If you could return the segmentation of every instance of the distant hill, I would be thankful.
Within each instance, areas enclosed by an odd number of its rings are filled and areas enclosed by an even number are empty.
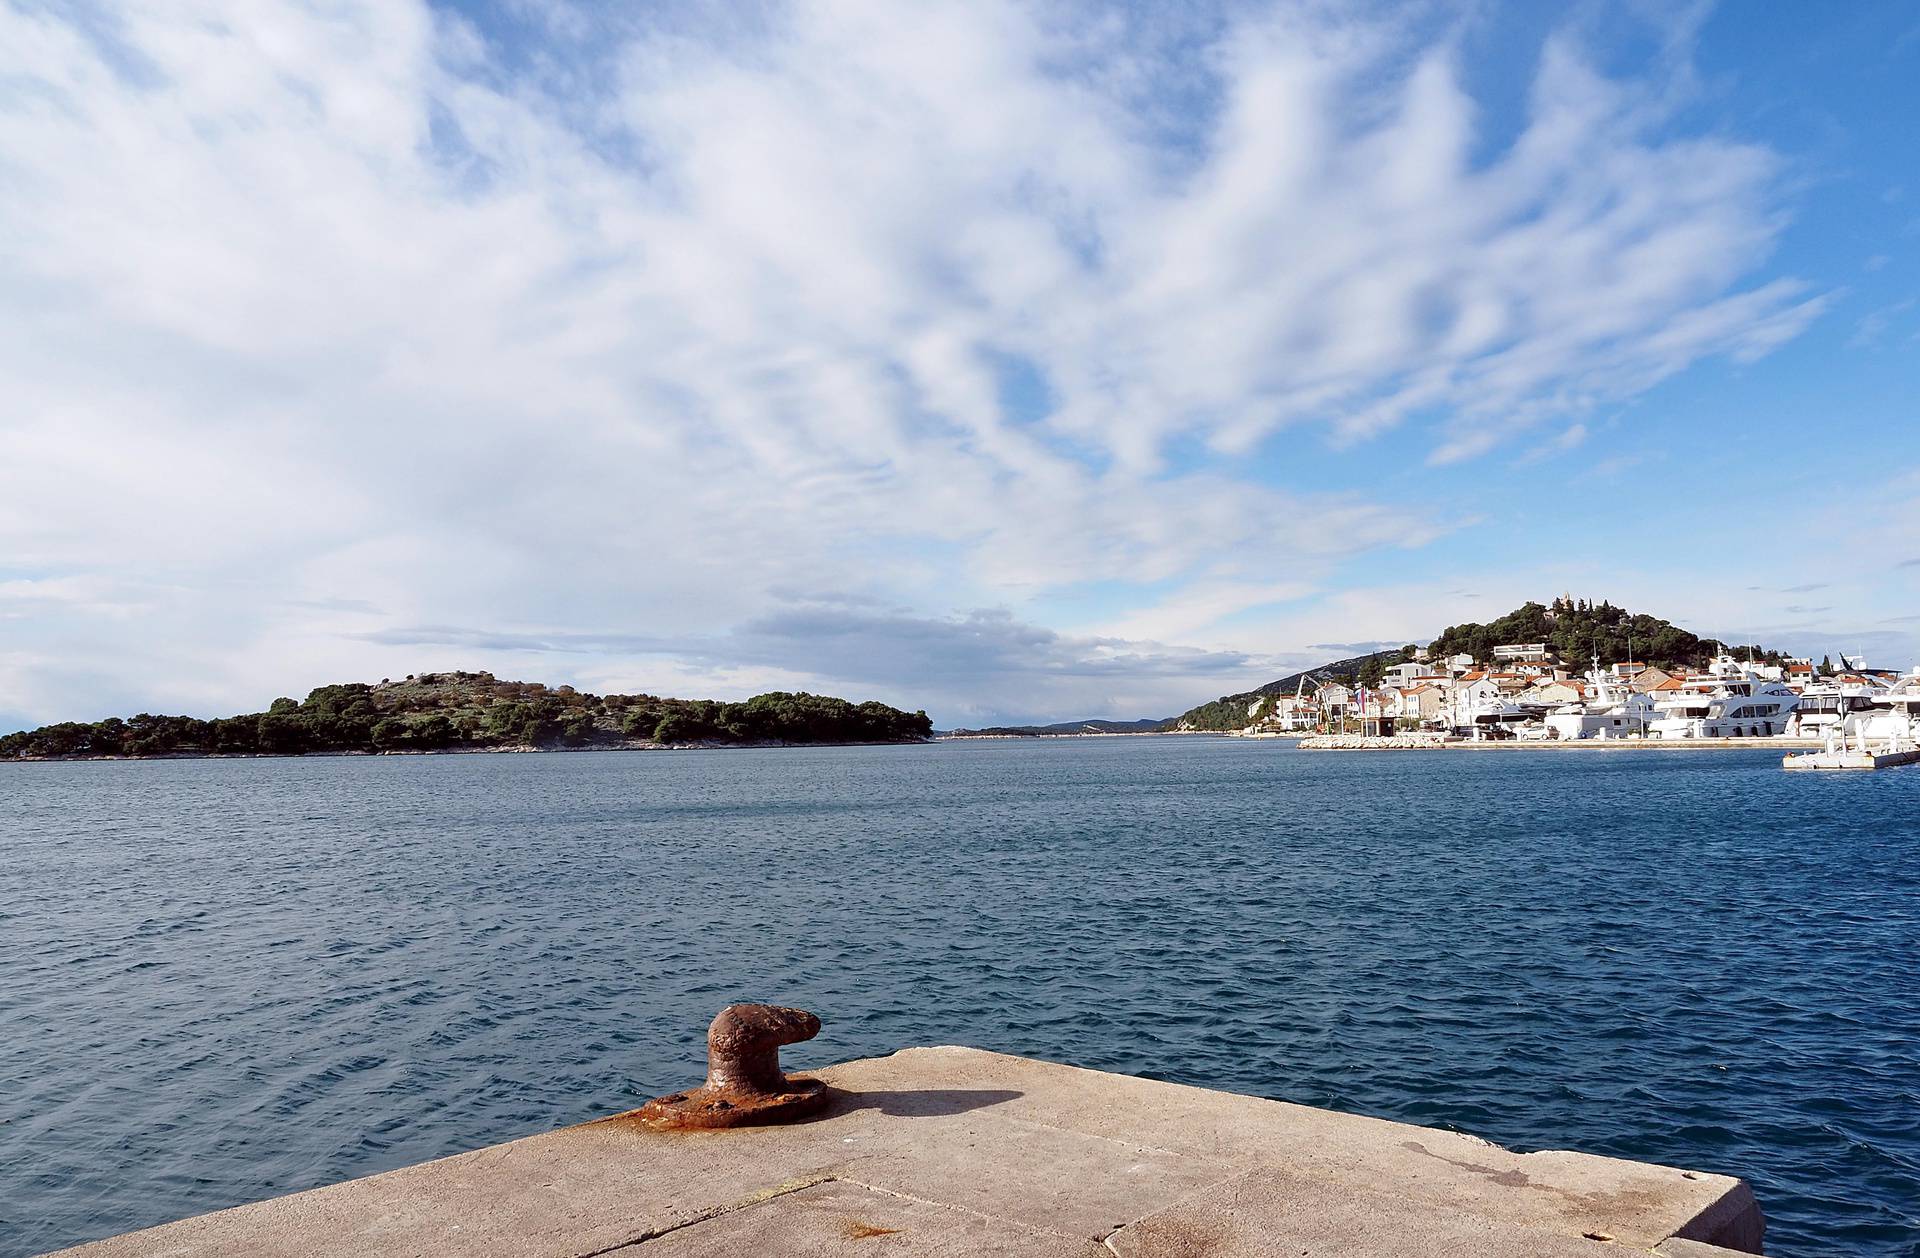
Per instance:
[[[1317,684],[1338,679],[1353,680],[1372,661],[1379,661],[1382,667],[1400,659],[1403,652],[1396,649],[1336,660],[1274,680],[1247,692],[1225,696],[1197,706],[1168,721],[1165,726],[1168,730],[1224,730],[1244,728],[1251,723],[1253,706],[1262,698],[1296,693],[1304,679],[1306,692],[1311,693]]]
[[[489,673],[447,672],[372,684],[350,683],[315,688],[304,701],[277,698],[266,712],[212,720],[146,714],[91,723],[63,723],[0,737],[0,760],[145,756],[185,756],[623,747],[647,745],[736,745],[924,741],[932,732],[925,712],[908,713],[877,702],[854,704],[840,698],[774,691],[739,703],[632,695],[600,696],[537,683],[501,681]]]
[[[1727,644],[1705,639],[1655,616],[1631,613],[1604,600],[1597,604],[1564,596],[1547,605],[1531,601],[1491,622],[1449,626],[1426,645],[1429,657],[1436,661],[1463,654],[1488,664],[1494,645],[1541,642],[1576,666],[1585,665],[1597,651],[1603,666],[1631,659],[1663,667],[1703,667],[1720,648],[1737,655],[1779,663],[1783,653],[1757,645]],[[1168,722],[1169,729],[1222,730],[1243,728],[1251,722],[1251,708],[1264,697],[1293,693],[1305,677],[1309,689],[1318,681],[1336,680],[1376,684],[1377,670],[1411,657],[1405,648],[1336,660],[1268,683],[1250,691],[1221,697],[1195,707]]]
[[[1167,728],[1170,723],[1165,719],[1148,718],[1132,721],[1089,720],[1063,722],[1044,725],[997,726],[974,729],[963,728],[940,732],[940,736],[960,737],[1007,736],[1063,736],[1093,734],[1127,734],[1159,732]]]

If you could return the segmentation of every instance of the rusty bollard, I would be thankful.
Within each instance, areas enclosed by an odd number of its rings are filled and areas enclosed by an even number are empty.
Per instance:
[[[803,1010],[760,1004],[737,1004],[726,1007],[714,1018],[708,1033],[709,1073],[701,1088],[654,1098],[639,1109],[639,1116],[650,1125],[665,1128],[716,1128],[784,1122],[822,1109],[832,1093],[822,1081],[783,1075],[779,1062],[779,1046],[811,1039],[820,1031],[820,1018]]]

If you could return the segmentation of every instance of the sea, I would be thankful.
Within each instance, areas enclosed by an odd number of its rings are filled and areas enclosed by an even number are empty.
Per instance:
[[[957,1043],[1469,1132],[1518,1149],[1564,1148],[1746,1176],[1764,1206],[1770,1254],[1920,1254],[1920,770],[1789,775],[1768,750],[1310,753],[1273,741],[1177,736],[944,742],[926,746],[0,764],[0,1255],[28,1254],[432,1158],[616,1112],[702,1077],[706,1023],[727,1002],[770,1001],[816,1011],[822,1034],[784,1053],[792,1067]]]

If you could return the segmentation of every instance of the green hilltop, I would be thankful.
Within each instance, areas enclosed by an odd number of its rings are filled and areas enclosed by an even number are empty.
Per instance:
[[[932,727],[925,712],[908,713],[877,702],[860,703],[805,693],[771,692],[737,703],[640,695],[592,695],[568,687],[499,680],[489,673],[448,672],[416,675],[397,682],[339,684],[315,688],[304,701],[276,699],[266,712],[214,719],[144,714],[89,723],[67,722],[0,737],[0,760],[117,757],[457,751],[499,748],[576,749],[646,745],[738,745],[924,741]]]

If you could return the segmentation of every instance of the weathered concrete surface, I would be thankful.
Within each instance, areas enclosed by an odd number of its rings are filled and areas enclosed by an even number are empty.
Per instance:
[[[1421,1256],[1448,1253],[1553,1257],[1657,1252],[1668,1258],[1707,1258],[1719,1245],[1758,1253],[1762,1219],[1746,1185],[1727,1177],[1565,1152],[1516,1154],[1467,1136],[962,1048],[922,1048],[815,1072],[842,1092],[818,1118],[788,1126],[663,1132],[627,1114],[381,1175],[167,1225],[67,1252],[94,1258],[149,1256],[504,1254],[578,1257],[628,1249],[638,1258],[653,1254],[828,1254],[1289,1255]]]

